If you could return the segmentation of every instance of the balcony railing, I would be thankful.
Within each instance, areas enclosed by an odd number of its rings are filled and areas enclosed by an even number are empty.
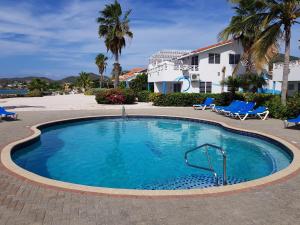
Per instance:
[[[172,70],[177,70],[193,72],[199,71],[199,67],[198,65],[194,65],[176,64],[169,64],[165,63],[163,64],[157,65],[157,66],[151,69],[149,69],[149,72],[152,73],[163,71]]]

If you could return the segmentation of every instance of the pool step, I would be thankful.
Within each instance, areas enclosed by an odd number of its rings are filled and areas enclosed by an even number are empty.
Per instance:
[[[148,190],[170,190],[191,189],[199,189],[213,187],[215,186],[215,180],[213,176],[202,174],[204,175],[192,175],[184,177],[180,177],[172,180],[169,180],[165,183],[161,183],[146,185],[141,188]],[[227,180],[229,185],[244,182],[247,180],[232,177],[228,177]],[[219,182],[222,183],[222,177],[219,177]]]

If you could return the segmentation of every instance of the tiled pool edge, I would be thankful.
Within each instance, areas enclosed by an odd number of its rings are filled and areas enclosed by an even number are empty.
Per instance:
[[[202,122],[220,126],[229,130],[244,134],[253,134],[250,136],[255,136],[262,137],[273,140],[280,143],[292,152],[293,156],[293,160],[289,167],[269,176],[255,180],[234,185],[203,189],[183,190],[140,190],[118,189],[95,187],[74,184],[58,181],[43,177],[37,175],[21,168],[14,163],[11,158],[11,151],[15,149],[16,147],[27,143],[33,141],[39,137],[42,132],[38,129],[58,124],[77,121],[97,119],[116,118],[121,116],[105,115],[101,116],[81,117],[51,121],[35,125],[31,127],[33,134],[28,137],[11,143],[4,147],[1,153],[1,160],[3,165],[10,171],[18,176],[22,177],[36,183],[49,187],[78,192],[99,194],[102,195],[127,196],[138,197],[167,197],[184,196],[184,197],[197,195],[202,196],[223,194],[243,191],[268,185],[281,180],[286,179],[299,171],[300,167],[300,151],[297,147],[282,139],[271,135],[256,131],[251,131],[233,127],[221,122],[214,121],[195,118],[164,115],[153,115],[139,114],[137,115],[131,114],[132,117],[165,118],[183,120],[188,120],[196,122]]]

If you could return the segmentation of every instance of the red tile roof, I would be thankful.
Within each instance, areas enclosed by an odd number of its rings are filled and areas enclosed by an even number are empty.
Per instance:
[[[125,74],[123,74],[123,75],[119,77],[120,81],[124,81],[131,77],[135,76],[135,73],[138,73],[146,69],[142,68],[133,68],[132,70]]]
[[[219,42],[219,43],[212,45],[202,48],[197,49],[191,52],[194,53],[200,53],[210,49],[214,49],[214,48],[229,44],[232,44],[233,42],[232,40],[228,40],[228,41]]]

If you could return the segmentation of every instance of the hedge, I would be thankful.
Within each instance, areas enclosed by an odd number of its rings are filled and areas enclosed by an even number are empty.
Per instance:
[[[136,96],[138,100],[138,102],[149,102],[150,100],[150,95],[153,94],[149,91],[148,91],[144,90],[146,91],[141,91],[136,93]]]
[[[150,93],[149,100],[153,102],[153,105],[158,106],[179,106],[183,107],[187,106],[191,106],[194,104],[199,104],[203,102],[205,98],[210,97],[215,98],[215,104],[223,106],[225,105],[229,105],[233,99],[237,100],[252,101],[256,102],[256,106],[265,106],[269,108],[270,113],[270,117],[281,119],[292,118],[298,116],[300,113],[300,96],[289,97],[286,106],[281,104],[280,96],[268,94],[246,93],[237,93],[233,96],[231,93],[213,94],[187,93],[170,93],[165,95],[160,93]]]
[[[96,97],[95,97],[98,104],[133,104],[135,101],[135,95],[133,91],[129,89],[101,89],[96,93]]]

